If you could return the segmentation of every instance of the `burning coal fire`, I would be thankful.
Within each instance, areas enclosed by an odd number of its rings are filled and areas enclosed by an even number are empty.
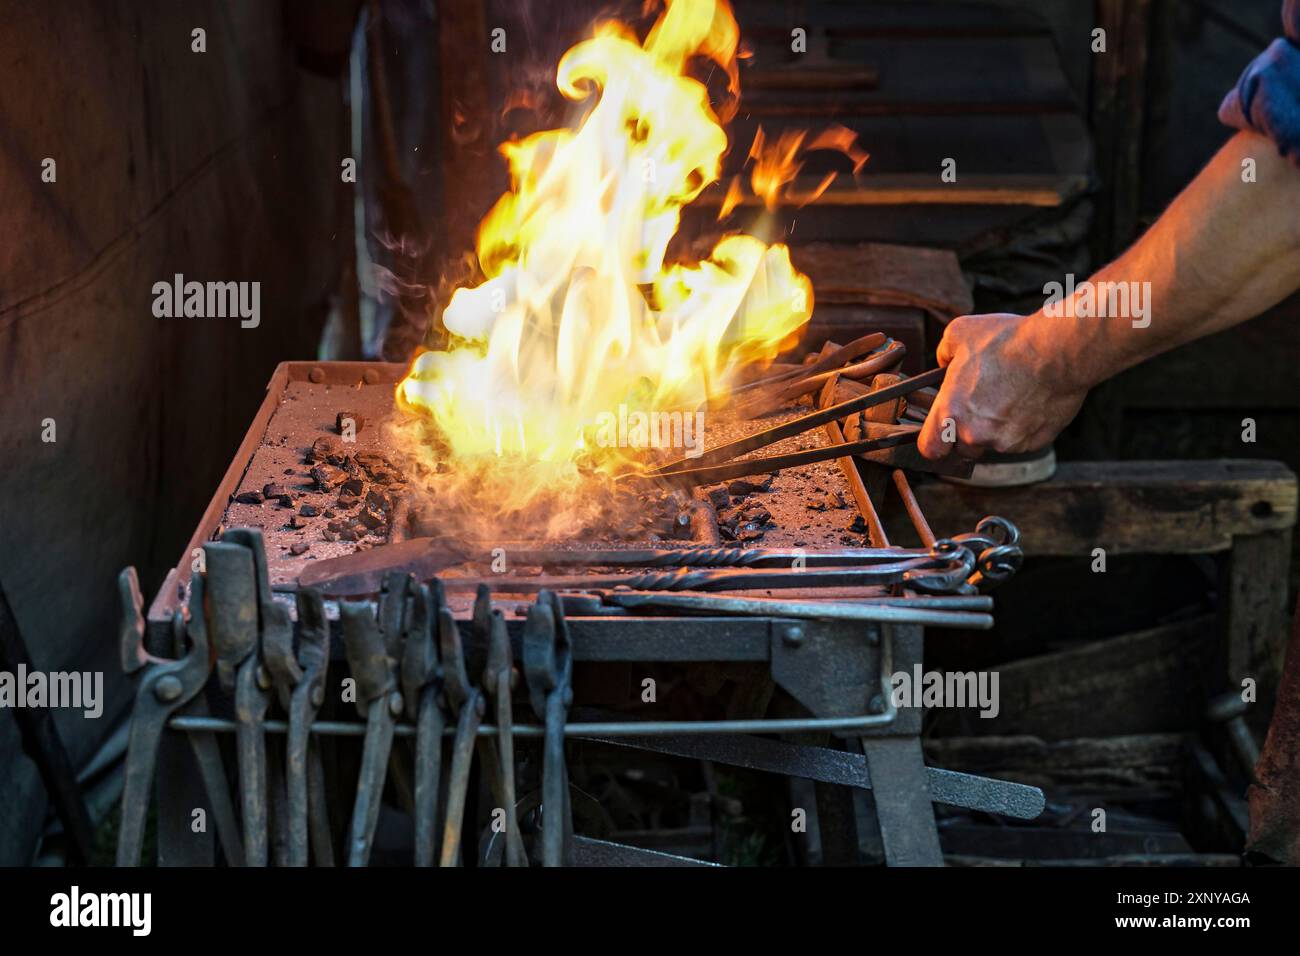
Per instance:
[[[572,124],[503,144],[511,184],[480,225],[476,251],[482,282],[455,290],[441,318],[451,338],[448,350],[422,352],[397,390],[398,404],[418,422],[419,437],[407,434],[406,443],[437,459],[441,489],[483,513],[562,515],[589,510],[594,487],[643,464],[643,450],[599,439],[600,421],[623,410],[694,415],[707,403],[727,394],[742,367],[767,362],[795,342],[813,311],[812,283],[791,264],[789,249],[740,230],[724,235],[699,262],[669,262],[667,253],[685,207],[719,179],[729,140],[706,87],[691,70],[721,68],[732,98],[721,110],[729,119],[739,94],[738,25],[724,0],[671,0],[643,41],[624,22],[606,22],[562,56],[555,76],[559,91],[575,106]],[[752,185],[769,207],[797,170],[801,139],[781,139],[779,151],[754,142]],[[809,140],[808,148],[841,148],[860,166],[866,155],[853,152],[851,132]]]

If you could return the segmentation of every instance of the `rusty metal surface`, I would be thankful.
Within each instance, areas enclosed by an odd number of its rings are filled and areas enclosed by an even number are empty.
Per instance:
[[[267,569],[273,587],[290,585],[310,562],[356,552],[358,542],[324,540],[322,534],[330,519],[323,514],[337,503],[338,493],[318,491],[305,458],[316,439],[337,435],[337,415],[351,411],[365,420],[348,452],[386,454],[389,449],[384,436],[387,423],[394,421],[394,385],[405,372],[404,366],[388,363],[286,363],[277,373],[254,427],[262,432],[244,461],[235,460],[194,538],[199,542],[210,539],[219,528],[248,527],[260,530],[267,545]],[[851,490],[833,461],[784,470],[770,481],[754,479],[751,493],[728,495],[728,507],[760,506],[770,514],[760,542],[765,546],[817,549],[863,544],[865,529],[857,530]],[[793,408],[755,421],[737,421],[722,413],[711,414],[706,434],[708,448],[800,416],[801,409]],[[151,621],[176,606],[171,594],[188,580],[191,561],[187,551],[151,611]],[[779,454],[826,446],[826,436],[812,432],[775,443],[764,451]],[[242,495],[261,492],[267,484],[280,484],[295,498],[292,508],[273,501],[251,502],[236,500]],[[694,543],[620,540],[616,542],[583,541],[581,547],[618,546],[671,547]],[[364,548],[383,545],[383,535],[371,535],[361,542]],[[299,514],[304,504],[316,508],[320,515],[305,518]],[[294,555],[292,547],[310,545],[305,553]],[[301,528],[290,527],[290,519],[297,514]],[[452,602],[458,616],[468,609]],[[552,543],[562,547],[577,547],[573,542]]]

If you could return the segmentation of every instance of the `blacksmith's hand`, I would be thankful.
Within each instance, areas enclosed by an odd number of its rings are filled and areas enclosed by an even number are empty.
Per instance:
[[[937,351],[938,363],[948,371],[918,438],[920,452],[929,459],[940,459],[955,453],[975,459],[988,450],[1015,454],[1044,448],[1076,415],[1089,387],[1075,382],[1063,349],[1054,348],[1050,335],[1053,323],[1040,315],[1026,317],[1002,313],[958,317],[948,325]]]

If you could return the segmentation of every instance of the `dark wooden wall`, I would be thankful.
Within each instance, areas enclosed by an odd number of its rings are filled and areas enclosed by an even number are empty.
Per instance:
[[[340,82],[300,68],[281,4],[267,0],[65,0],[49,4],[0,3],[0,450],[0,576],[38,668],[104,671],[109,702],[100,720],[85,720],[79,712],[55,711],[56,722],[80,768],[99,747],[130,703],[130,689],[119,676],[115,653],[115,574],[128,563],[140,567],[142,587],[152,593],[177,557],[256,408],[277,361],[314,356],[341,248],[335,216],[346,127]],[[47,808],[33,764],[21,754],[13,715],[0,712],[0,865],[24,862],[32,853]],[[159,319],[152,316],[152,284],[178,272],[196,280],[261,281],[261,325],[245,330],[233,319]],[[191,52],[191,30],[206,29],[207,53]],[[57,183],[41,182],[44,157],[57,161]],[[57,442],[42,442],[42,419],[55,419]]]

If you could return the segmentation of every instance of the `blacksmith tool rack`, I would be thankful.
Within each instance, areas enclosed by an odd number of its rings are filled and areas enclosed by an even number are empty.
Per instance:
[[[860,819],[873,821],[886,864],[942,865],[933,801],[1025,820],[1042,812],[1043,794],[1034,787],[926,767],[920,745],[922,709],[894,704],[890,676],[921,665],[924,627],[989,628],[993,599],[983,592],[1016,571],[1020,560],[1018,533],[1006,519],[987,518],[971,533],[937,539],[925,523],[901,469],[890,473],[923,545],[904,549],[884,541],[872,501],[848,482],[870,531],[871,548],[705,547],[519,552],[549,569],[542,577],[492,578],[425,573],[419,557],[447,543],[408,541],[337,559],[310,562],[292,583],[273,573],[262,531],[225,525],[226,510],[291,385],[369,387],[390,397],[405,368],[367,363],[290,363],[277,370],[268,398],[187,551],[145,616],[133,569],[121,574],[123,664],[141,674],[128,761],[119,864],[139,862],[151,784],[157,767],[160,863],[215,863],[216,843],[190,826],[195,808],[206,809],[229,865],[372,863],[383,804],[403,809],[412,820],[413,844],[403,861],[420,865],[708,865],[702,861],[575,833],[565,743],[580,741],[757,770],[850,789]],[[634,719],[575,700],[574,669],[612,664],[696,666],[729,662],[761,664],[784,696],[784,711],[690,720]],[[334,748],[340,738],[361,739],[361,757],[347,768]],[[818,378],[822,406],[832,405],[836,376]],[[837,413],[813,424],[852,429]],[[843,414],[852,416],[883,403],[868,399]],[[222,757],[238,766],[233,791]],[[781,389],[799,388],[799,376],[784,375]],[[790,598],[751,594],[785,588]]]

